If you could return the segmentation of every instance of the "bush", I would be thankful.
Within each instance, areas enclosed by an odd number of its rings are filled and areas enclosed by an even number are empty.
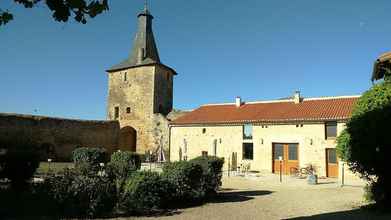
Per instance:
[[[75,163],[75,167],[83,172],[87,173],[88,172],[95,172],[99,170],[99,163],[103,163],[107,162],[107,154],[105,149],[103,148],[94,148],[82,147],[76,149],[72,152],[73,162]]]
[[[162,175],[167,181],[171,183],[174,188],[174,192],[171,199],[175,202],[192,202],[199,201],[205,197],[205,193],[202,187],[203,177],[202,175],[203,173],[202,167],[199,165],[184,161],[180,161],[166,164],[163,168],[163,172]]]
[[[222,182],[221,183],[222,175],[222,168],[224,163],[224,159],[212,156],[200,156],[189,161],[190,163],[197,164],[201,166],[203,171],[203,179],[202,186],[207,194],[212,194],[216,193],[219,187],[221,186]]]
[[[388,156],[391,151],[389,147],[390,143],[389,134],[389,126],[391,123],[391,82],[385,81],[374,86],[360,97],[353,111],[351,119],[347,123],[346,133],[338,139],[338,147],[339,156],[347,161],[352,171],[360,173],[365,178],[370,181],[373,198],[378,204],[386,204],[391,205],[391,174],[388,167]]]
[[[122,196],[123,200],[122,208],[126,210],[127,212],[144,213],[152,212],[160,209],[164,207],[168,200],[168,196],[170,195],[170,184],[163,178],[157,173],[153,172],[147,172],[143,171],[134,173],[131,178],[128,179],[124,188],[124,192]]]
[[[8,178],[11,182],[12,186],[18,188],[24,187],[28,185],[27,182],[32,177],[39,165],[39,157],[37,149],[35,145],[27,141],[18,140],[14,140],[10,142],[0,142],[0,148],[6,149],[4,153],[0,154],[0,178]]]
[[[57,176],[51,176],[46,179],[44,184],[48,194],[58,208],[58,214],[65,216],[73,216],[82,217],[87,216],[91,217],[100,216],[111,212],[116,203],[116,199],[115,186],[108,178],[99,176],[88,176],[82,175],[74,170],[70,169],[65,169],[61,175]]]
[[[111,155],[111,159],[108,165],[113,173],[117,179],[125,179],[129,177],[132,173],[133,172],[141,168],[141,163],[140,156],[137,154],[132,152],[126,151],[119,151],[117,152],[116,152]]]

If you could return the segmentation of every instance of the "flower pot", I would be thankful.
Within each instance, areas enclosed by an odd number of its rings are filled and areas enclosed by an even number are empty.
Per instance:
[[[316,185],[318,182],[318,176],[314,174],[313,175],[309,175],[307,179],[307,183],[311,185]]]

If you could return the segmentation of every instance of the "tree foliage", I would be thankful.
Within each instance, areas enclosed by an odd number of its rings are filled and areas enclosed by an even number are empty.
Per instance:
[[[52,17],[59,22],[67,22],[70,17],[73,17],[75,21],[83,24],[87,23],[87,18],[93,18],[98,15],[105,11],[109,10],[108,4],[108,0],[46,0],[45,3],[48,8],[52,13]],[[5,25],[14,18],[13,14],[7,10],[6,11],[0,10],[0,26]],[[42,0],[14,0],[15,3],[23,6],[26,8],[33,8],[38,4],[42,2]]]
[[[391,189],[388,187],[391,183],[391,175],[388,162],[391,150],[390,145],[391,106],[391,82],[385,78],[385,81],[375,85],[361,96],[357,102],[353,111],[352,116],[347,124],[347,128],[338,139],[337,149],[340,157],[347,161],[352,171],[360,173],[365,178],[370,181],[375,200],[381,204],[387,204],[391,199]]]

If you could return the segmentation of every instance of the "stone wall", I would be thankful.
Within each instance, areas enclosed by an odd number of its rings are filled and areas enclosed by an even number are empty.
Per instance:
[[[49,156],[58,161],[69,160],[71,157],[71,152],[76,148],[81,146],[86,147],[105,147],[110,153],[118,149],[119,131],[119,123],[115,121],[105,121],[77,120],[29,115],[11,114],[0,114],[0,140],[11,140],[15,138],[30,140],[33,140],[41,149],[44,154],[53,154]],[[42,155],[43,158],[50,155]]]

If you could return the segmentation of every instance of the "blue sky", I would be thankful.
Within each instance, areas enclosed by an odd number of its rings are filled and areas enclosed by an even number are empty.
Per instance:
[[[255,0],[235,1],[211,0],[185,1],[181,0],[151,1],[151,11],[154,16],[154,31],[162,62],[178,71],[174,84],[174,107],[180,109],[192,109],[207,103],[233,102],[235,96],[241,96],[245,101],[264,100],[290,96],[294,90],[300,90],[304,96],[309,97],[359,94],[371,86],[370,77],[374,59],[381,53],[391,50],[391,24],[390,19],[391,1],[381,1],[347,0],[343,1],[305,0],[289,1],[283,0],[263,1]],[[107,80],[106,69],[128,56],[137,22],[136,16],[143,6],[143,0],[111,1],[110,11],[91,20],[85,26],[71,21],[67,24],[54,22],[44,4],[33,10],[25,9],[8,1],[0,2],[0,8],[9,9],[14,12],[15,20],[0,29],[0,112],[9,112],[89,119],[104,119],[106,114]]]

